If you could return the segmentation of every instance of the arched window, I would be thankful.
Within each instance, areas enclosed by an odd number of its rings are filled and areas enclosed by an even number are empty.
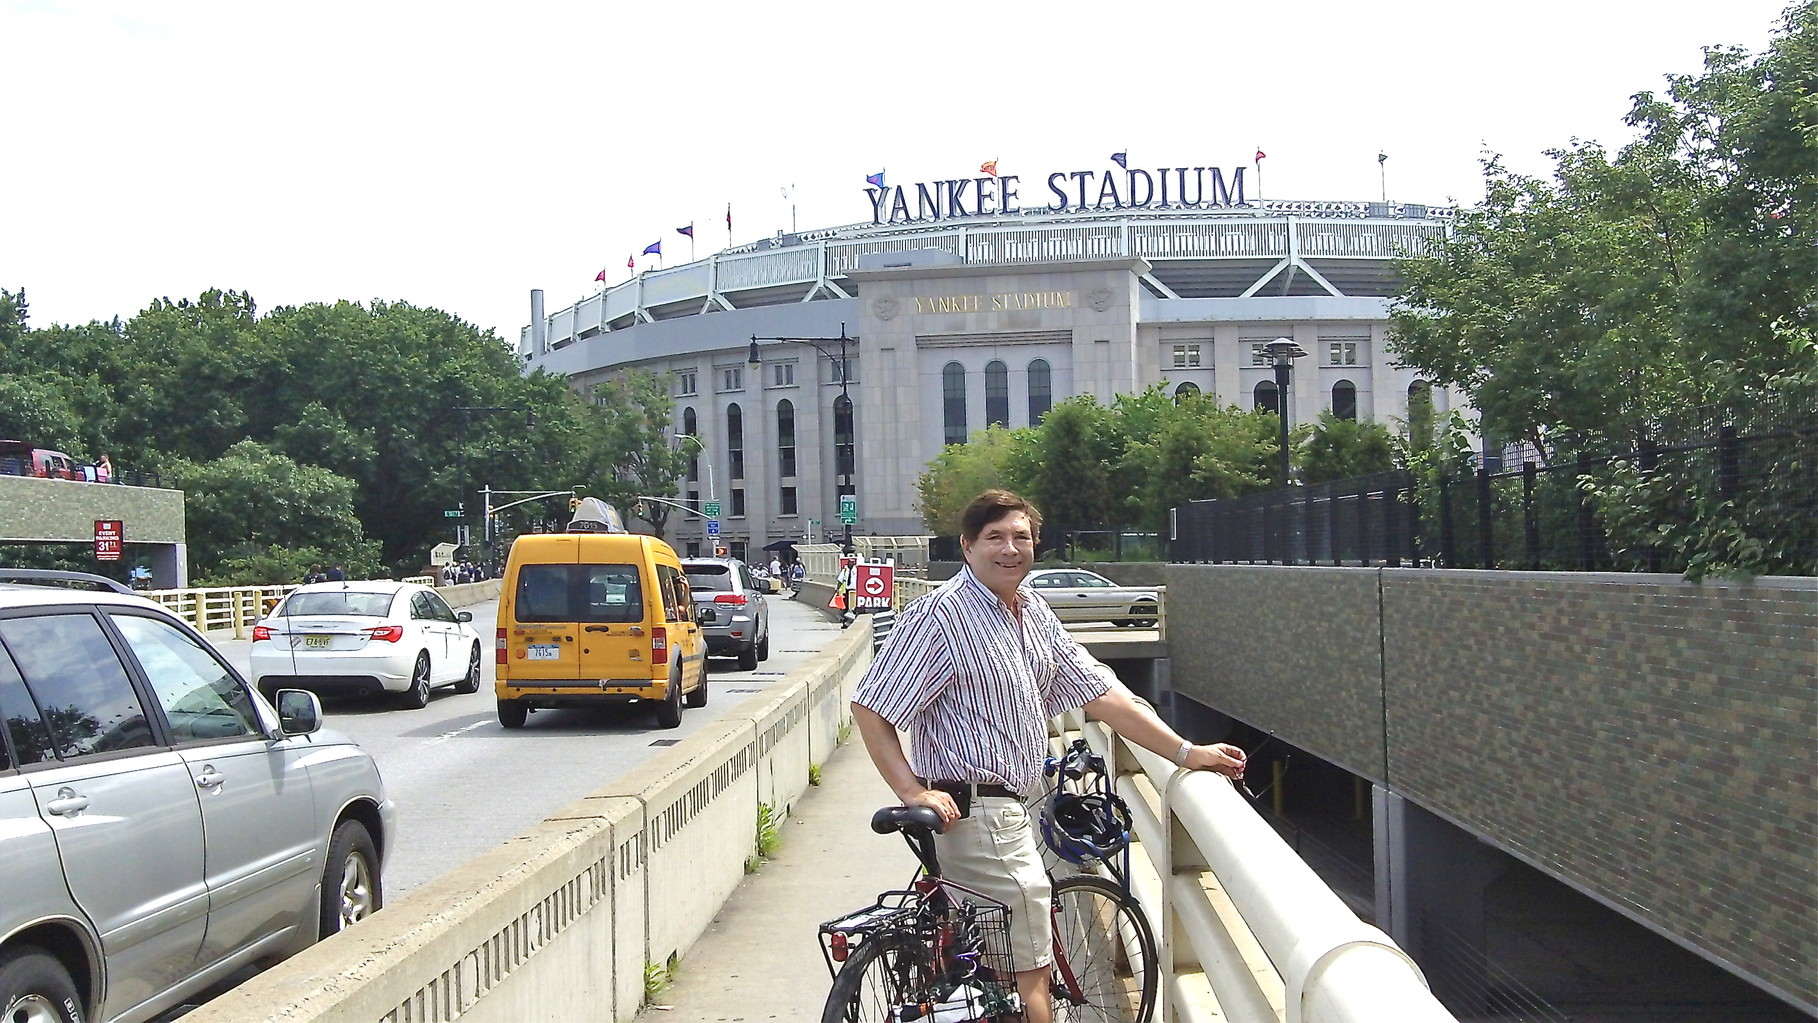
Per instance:
[[[1029,426],[1038,425],[1052,406],[1051,370],[1048,362],[1042,359],[1035,359],[1030,362],[1028,368],[1028,394]]]
[[[742,412],[740,404],[734,403],[728,406],[726,414],[727,428],[727,448],[729,467],[729,479],[744,479],[744,467]]]
[[[1347,380],[1341,380],[1334,384],[1331,394],[1332,400],[1331,406],[1334,417],[1338,419],[1355,421],[1357,417],[1357,396],[1355,384]]]
[[[1001,361],[994,360],[986,365],[985,372],[986,419],[988,427],[992,425],[1007,427],[1009,414],[1009,395],[1008,372],[1006,364]]]
[[[967,441],[966,383],[964,366],[957,362],[950,362],[942,369],[944,438],[944,444],[963,444]]]
[[[688,462],[687,477],[688,482],[698,482],[700,477],[699,470],[700,453],[702,449],[701,444],[692,442],[684,442],[695,451]],[[682,435],[698,437],[697,426],[697,414],[692,406],[684,408],[682,417],[683,427]]]
[[[841,495],[856,493],[851,479],[855,473],[855,451],[854,440],[855,426],[853,405],[848,395],[842,394],[834,400],[834,423],[836,490]]]
[[[1265,411],[1280,415],[1280,406],[1277,385],[1271,380],[1264,380],[1256,385],[1253,392],[1254,400],[1253,406],[1256,410]]]
[[[776,412],[779,475],[784,478],[797,476],[796,461],[795,420],[793,405],[790,400],[785,399],[778,402]]]
[[[1188,398],[1200,395],[1201,390],[1194,382],[1182,382],[1175,390],[1174,395],[1175,404],[1178,404]]]

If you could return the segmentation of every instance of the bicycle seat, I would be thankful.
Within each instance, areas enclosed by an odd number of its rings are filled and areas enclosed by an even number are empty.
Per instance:
[[[876,811],[871,821],[871,829],[880,835],[915,828],[932,832],[939,831],[942,823],[939,813],[930,807],[920,806],[889,806]]]

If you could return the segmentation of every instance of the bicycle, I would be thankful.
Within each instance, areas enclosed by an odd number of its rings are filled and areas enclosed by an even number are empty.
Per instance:
[[[882,893],[872,906],[820,925],[821,948],[834,981],[822,1017],[823,1023],[1008,1021],[1022,1018],[1007,946],[1008,909],[1002,903],[942,877],[932,842],[941,820],[931,808],[894,806],[877,810],[870,824],[875,833],[901,832],[922,866],[908,888]],[[1079,864],[1100,861],[1116,880],[1083,872],[1052,879],[1053,962],[1049,988],[1056,1022],[1148,1023],[1153,1014],[1159,969],[1152,929],[1127,886],[1129,816],[1104,776],[1104,763],[1079,739],[1062,758],[1050,758],[1044,773],[1056,779],[1043,820],[1044,841],[1063,859]],[[1121,851],[1122,864],[1110,862]]]

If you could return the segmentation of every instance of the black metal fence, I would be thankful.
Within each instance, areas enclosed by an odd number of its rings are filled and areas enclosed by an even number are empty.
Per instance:
[[[1196,501],[1174,510],[1169,556],[1171,561],[1448,567],[1540,570],[1698,572],[1702,563],[1752,566],[1776,574],[1818,574],[1818,419],[1810,410],[1780,408],[1705,415],[1705,434],[1692,434],[1685,421],[1653,424],[1642,441],[1623,450],[1555,451],[1545,463],[1533,449],[1510,448],[1499,457],[1423,481],[1412,472],[1398,471],[1218,501]],[[1763,413],[1781,413],[1779,422],[1763,422]]]

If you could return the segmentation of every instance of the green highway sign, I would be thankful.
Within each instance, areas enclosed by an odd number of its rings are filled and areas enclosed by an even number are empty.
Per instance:
[[[721,512],[721,506],[720,502],[715,501],[705,502],[703,509],[704,515],[709,518],[718,518]]]
[[[842,524],[851,525],[856,523],[856,495],[840,495],[840,516]]]
[[[445,518],[460,518],[462,515],[462,511],[458,509],[452,510],[445,510],[444,513]]]

